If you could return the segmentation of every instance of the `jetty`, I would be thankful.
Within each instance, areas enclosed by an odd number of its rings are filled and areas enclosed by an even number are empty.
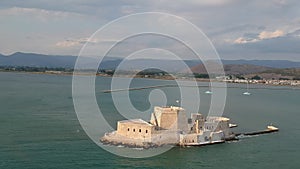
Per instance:
[[[115,92],[126,91],[137,90],[141,90],[155,88],[170,87],[176,87],[179,85],[173,84],[166,84],[168,85],[163,85],[147,86],[143,87],[131,88],[119,89],[105,90],[101,91],[104,93],[110,93]]]
[[[248,136],[258,135],[271,133],[280,131],[278,130],[280,129],[272,125],[268,125],[270,126],[266,126],[268,127],[264,130],[249,132],[241,133],[237,133],[234,135],[239,136],[241,135]]]

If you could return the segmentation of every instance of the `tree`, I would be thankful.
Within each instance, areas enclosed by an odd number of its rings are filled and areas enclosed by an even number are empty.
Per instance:
[[[209,75],[207,74],[202,74],[194,73],[194,77],[197,78],[203,78],[208,79],[209,77]]]
[[[251,78],[253,80],[261,80],[262,78],[260,76],[256,75]]]

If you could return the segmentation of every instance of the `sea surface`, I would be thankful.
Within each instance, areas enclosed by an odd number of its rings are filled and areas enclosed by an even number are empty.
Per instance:
[[[82,129],[74,110],[72,96],[72,76],[31,74],[25,73],[2,73],[0,75],[0,169],[42,168],[49,169],[83,168],[106,169],[114,168],[118,169],[125,168],[135,169],[180,168],[186,169],[191,168],[201,168],[218,169],[222,168],[235,169],[259,168],[286,169],[298,169],[300,165],[300,94],[299,88],[256,85],[250,85],[250,96],[241,95],[246,89],[245,85],[233,84],[228,84],[226,104],[224,112],[224,116],[231,118],[233,122],[240,126],[235,131],[251,131],[263,129],[271,123],[280,128],[280,132],[264,135],[242,138],[238,141],[202,147],[175,147],[160,155],[148,158],[139,158],[135,159],[117,156],[104,150],[93,142]],[[136,90],[130,91],[130,101],[137,110],[149,112],[149,118],[153,105],[149,94],[154,90],[160,95],[159,91],[163,91],[168,105],[176,104],[176,100],[180,97],[177,87],[164,87],[166,88],[155,89]],[[101,92],[110,88],[111,77],[97,77],[95,91],[99,107],[107,120],[115,128],[117,120],[125,119],[118,112],[112,101],[111,94]],[[175,84],[174,81],[147,79],[134,79],[130,87],[139,87],[155,85]],[[210,95],[204,94],[208,87],[199,88],[201,98],[199,111],[204,114],[208,112],[210,104]],[[191,105],[195,100],[187,98]],[[199,82],[199,86],[208,84]]]

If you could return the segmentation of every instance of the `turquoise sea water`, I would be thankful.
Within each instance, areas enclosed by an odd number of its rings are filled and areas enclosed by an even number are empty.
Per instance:
[[[259,88],[250,90],[251,96],[243,96],[245,85],[230,84],[233,88],[229,87],[224,115],[231,118],[235,122],[239,124],[237,131],[249,131],[262,129],[271,122],[280,128],[280,132],[271,134],[244,138],[237,142],[228,143],[203,147],[176,147],[158,156],[142,159],[133,159],[116,156],[102,149],[90,140],[83,131],[78,121],[73,107],[72,96],[72,76],[40,75],[16,73],[0,73],[0,168],[89,168],[209,168],[213,169],[226,168],[270,168],[274,169],[289,168],[299,168],[300,164],[300,90],[286,87],[254,86]],[[103,94],[100,90],[109,89],[110,78],[98,77],[96,83],[96,97],[103,113],[112,126],[118,120],[123,119],[116,112],[111,100],[110,94]],[[130,97],[132,104],[139,110],[146,110],[151,109],[148,99],[148,95],[153,89],[130,91]],[[135,79],[131,86],[143,86],[158,85],[174,83],[170,81],[143,79]],[[203,94],[208,88],[200,88],[201,96],[201,102],[200,111],[204,113],[208,111],[211,96]],[[173,103],[178,97],[178,89],[174,87],[162,88],[165,93],[169,103]]]

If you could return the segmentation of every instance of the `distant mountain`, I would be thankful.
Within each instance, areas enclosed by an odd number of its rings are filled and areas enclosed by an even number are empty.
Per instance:
[[[147,68],[158,67],[163,68],[167,71],[175,72],[181,70],[185,68],[199,64],[201,61],[188,60],[184,61],[185,65],[181,60],[169,60],[147,59],[141,59],[125,60],[121,58],[115,57],[105,57],[102,61],[99,67],[101,69],[116,69],[122,61],[120,69],[129,70],[139,70]],[[11,55],[5,56],[0,54],[0,66],[19,66],[42,67],[60,67],[73,68],[75,64],[77,57],[75,56],[67,56],[51,55],[47,55],[31,53],[24,53],[18,52]],[[97,62],[97,59],[93,58],[87,58],[85,62],[87,66],[92,63]]]
[[[76,56],[56,55],[49,55],[30,53],[25,53],[17,52],[15,53],[7,56],[0,54],[0,66],[20,66],[41,67],[56,67],[73,68],[75,64],[77,58]],[[105,69],[113,69],[120,63],[122,59],[111,57],[104,59],[104,63],[100,65]],[[96,59],[92,58],[87,58],[86,61],[85,65],[88,65],[97,61]]]
[[[228,64],[237,64],[239,65],[244,64],[255,65],[268,67],[279,68],[300,68],[300,62],[297,62],[285,60],[222,60],[223,64],[227,65]]]
[[[18,52],[11,55],[5,56],[0,53],[0,66],[20,66],[43,67],[58,67],[73,68],[78,57],[74,56],[49,55],[30,53],[26,53]],[[165,71],[178,72],[187,69],[188,66],[196,70],[195,66],[200,65],[202,62],[199,60],[184,60],[185,65],[181,60],[171,60],[149,59],[134,59],[130,60],[126,60],[122,65],[121,69],[130,70],[138,70],[146,68],[156,67],[160,67],[165,69]],[[300,68],[300,62],[296,62],[284,60],[222,60],[223,64],[226,65],[225,70],[230,69],[231,72],[242,72],[246,71],[255,72],[255,70],[266,70],[262,67],[283,68]],[[120,57],[105,57],[101,63],[100,69],[116,69],[119,64],[125,60]],[[84,64],[88,65],[98,61],[94,58],[87,58],[86,63]],[[263,67],[244,66],[247,65],[252,65],[261,66]]]
[[[175,72],[177,72],[181,70],[186,69],[192,66],[194,66],[200,63],[201,63],[201,61],[187,60],[182,61],[180,60],[168,60],[150,59],[134,59],[130,60],[125,60],[119,68],[119,69],[124,70],[141,70],[147,68],[157,68],[164,69],[164,71]],[[103,63],[103,64],[104,65],[106,62]]]
[[[64,67],[69,68],[73,67],[76,60],[76,57],[72,56],[63,56],[47,55],[31,53],[24,53],[18,52],[11,55],[6,56],[2,55],[0,55],[0,65],[3,66],[22,66],[41,67]]]
[[[227,64],[229,65],[224,65],[224,70],[226,74],[234,74],[232,75],[247,74],[258,73],[260,72],[267,71],[275,69],[270,67],[253,65],[247,64]],[[204,65],[205,64],[200,64],[196,66],[194,66],[190,68],[193,73],[206,74],[207,74],[207,71]],[[208,63],[207,65],[210,66],[211,72],[209,73],[214,73],[222,71],[221,70],[221,68]]]

